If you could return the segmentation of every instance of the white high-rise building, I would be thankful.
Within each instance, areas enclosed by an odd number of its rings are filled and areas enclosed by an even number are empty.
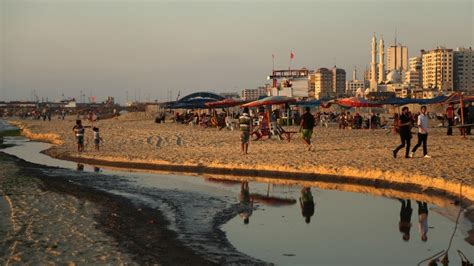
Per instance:
[[[421,88],[422,80],[422,58],[421,56],[419,57],[411,57],[409,60],[409,69],[405,74],[405,83],[409,84],[412,88]]]
[[[404,71],[402,72],[408,71],[408,48],[399,44],[394,44],[387,48],[387,71],[389,72],[393,70],[399,70]]]
[[[453,91],[453,49],[448,49],[441,47],[432,50],[426,51],[422,50],[422,83],[423,89],[436,89],[440,93],[447,93]]]
[[[457,48],[453,54],[454,80],[453,82],[454,90],[459,91],[466,92],[471,95],[474,94],[474,52],[471,47],[469,48]]]

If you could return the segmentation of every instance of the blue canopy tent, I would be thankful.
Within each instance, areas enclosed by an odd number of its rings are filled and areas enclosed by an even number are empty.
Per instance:
[[[226,98],[215,93],[207,92],[197,92],[188,95],[184,97],[177,101],[170,102],[164,103],[164,108],[175,109],[201,109],[210,108],[204,104],[211,102],[220,101]]]

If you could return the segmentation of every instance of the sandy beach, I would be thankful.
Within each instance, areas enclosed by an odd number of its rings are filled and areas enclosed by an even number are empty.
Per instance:
[[[71,183],[66,178],[45,175],[41,170],[46,167],[28,163],[8,155],[0,154],[0,190],[3,196],[0,200],[0,264],[5,265],[30,264],[65,264],[74,265],[78,264],[151,265],[212,265],[213,263],[197,255],[177,240],[175,233],[167,229],[168,223],[159,211],[145,206],[137,206],[121,197]]]
[[[135,163],[142,167],[146,165],[173,171],[204,172],[216,173],[216,168],[230,174],[260,175],[282,177],[296,177],[305,175],[304,179],[311,179],[311,175],[323,175],[331,178],[346,177],[418,185],[427,188],[439,189],[454,194],[459,194],[459,184],[463,181],[463,195],[474,201],[474,162],[471,157],[474,146],[474,136],[460,137],[458,130],[456,136],[445,136],[446,128],[431,128],[428,143],[431,159],[423,158],[420,149],[413,159],[398,158],[394,159],[391,152],[399,143],[399,136],[381,129],[373,130],[340,130],[333,125],[328,128],[316,128],[313,135],[314,151],[306,151],[301,138],[297,135],[289,142],[276,139],[267,139],[251,142],[248,155],[243,157],[240,153],[239,131],[219,130],[212,128],[202,128],[168,122],[164,124],[156,124],[151,117],[143,113],[130,113],[116,118],[95,122],[94,126],[99,127],[103,142],[100,151],[94,151],[91,128],[86,129],[85,144],[86,151],[80,154],[76,150],[75,139],[72,130],[74,119],[45,121],[31,120],[19,120],[11,122],[23,129],[23,135],[29,138],[50,142],[56,145],[45,152],[53,157],[106,164],[113,162],[115,166],[120,166],[121,161],[125,164]],[[93,125],[87,121],[83,121],[86,126]],[[287,130],[297,130],[296,126]],[[417,142],[415,137],[411,142]]]

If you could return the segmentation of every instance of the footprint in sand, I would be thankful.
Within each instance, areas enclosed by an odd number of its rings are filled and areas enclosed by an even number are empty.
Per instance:
[[[182,138],[178,135],[176,135],[177,139],[176,141],[176,145],[181,146],[182,146]]]
[[[158,135],[157,140],[156,147],[161,148],[162,143],[163,139],[159,136]]]

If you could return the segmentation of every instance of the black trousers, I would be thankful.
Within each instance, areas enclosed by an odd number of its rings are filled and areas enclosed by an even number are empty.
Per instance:
[[[410,156],[409,155],[411,139],[411,132],[400,132],[401,144],[393,151],[396,153],[401,149],[406,146],[405,158],[406,157]]]
[[[454,124],[454,120],[452,118],[448,118],[448,126],[447,135],[452,135],[452,128]]]
[[[428,134],[424,134],[418,133],[418,140],[417,144],[413,147],[412,152],[416,152],[416,151],[423,143],[423,155],[427,155],[427,140]]]

